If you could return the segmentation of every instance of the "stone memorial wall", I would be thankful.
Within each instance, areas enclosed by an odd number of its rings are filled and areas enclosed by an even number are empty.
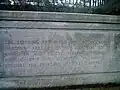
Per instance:
[[[20,12],[4,11],[0,11],[0,69],[0,88],[13,87],[50,87],[54,86],[77,85],[89,84],[110,83],[119,83],[120,81],[120,30],[120,17],[118,16],[95,15],[81,14],[77,14],[55,13],[49,13],[27,12]]]

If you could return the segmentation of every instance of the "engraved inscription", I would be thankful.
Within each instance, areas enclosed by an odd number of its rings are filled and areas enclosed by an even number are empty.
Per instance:
[[[64,31],[56,30],[52,31],[48,30],[37,30],[33,31],[25,30],[26,31],[18,30],[9,30],[11,31],[7,31],[7,33],[8,39],[5,39],[3,43],[4,45],[4,62],[3,64],[5,76],[25,76],[44,75],[54,75],[63,74],[82,73],[89,73],[100,72],[104,72],[103,65],[105,59],[106,59],[105,55],[108,53],[110,42],[108,39],[109,37],[109,33],[105,32],[93,31],[95,32],[81,31]]]

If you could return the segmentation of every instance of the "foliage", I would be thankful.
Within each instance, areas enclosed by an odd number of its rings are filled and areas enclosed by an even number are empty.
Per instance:
[[[29,11],[27,10],[34,11],[44,11],[57,12],[55,11],[60,12],[75,12],[80,13],[78,12],[89,13],[93,13],[110,14],[120,14],[120,0],[0,0],[0,9],[4,10],[8,9],[6,10],[24,10],[25,12],[25,10]]]

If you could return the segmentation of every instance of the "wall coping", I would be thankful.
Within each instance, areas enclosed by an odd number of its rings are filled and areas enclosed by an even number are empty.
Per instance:
[[[112,15],[106,15],[94,14],[90,14],[76,13],[72,13],[56,12],[43,12],[27,11],[6,11],[0,10],[0,20],[4,20],[17,21],[48,21],[46,22],[50,21],[51,23],[51,21],[55,22],[53,21],[58,22],[77,22],[75,23],[79,22],[78,23],[82,22],[95,23],[103,23],[120,24],[120,16]]]

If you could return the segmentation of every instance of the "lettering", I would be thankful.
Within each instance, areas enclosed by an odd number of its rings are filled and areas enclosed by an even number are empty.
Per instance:
[[[99,37],[100,38],[95,38],[96,36],[96,33],[91,33],[71,32],[71,33],[62,31],[59,33],[56,31],[47,32],[43,31],[37,32],[30,32],[20,31],[20,33],[16,31],[16,33],[18,37],[15,38],[15,36],[13,33],[13,31],[8,31],[10,32],[4,32],[10,35],[10,37],[6,40],[4,42],[4,66],[5,70],[9,70],[13,72],[11,73],[13,74],[9,73],[9,76],[15,75],[16,76],[22,74],[21,76],[28,75],[28,76],[33,75],[38,75],[57,74],[61,74],[61,73],[65,74],[72,73],[71,69],[72,70],[80,73],[84,70],[85,66],[87,69],[88,67],[87,72],[91,72],[91,69],[93,72],[97,72],[97,69],[103,67],[104,58],[106,53],[107,52],[109,43],[107,43],[108,37],[108,33],[100,34],[102,33],[97,34]],[[96,68],[93,68],[93,66],[96,66]],[[23,83],[25,82],[20,82]]]

